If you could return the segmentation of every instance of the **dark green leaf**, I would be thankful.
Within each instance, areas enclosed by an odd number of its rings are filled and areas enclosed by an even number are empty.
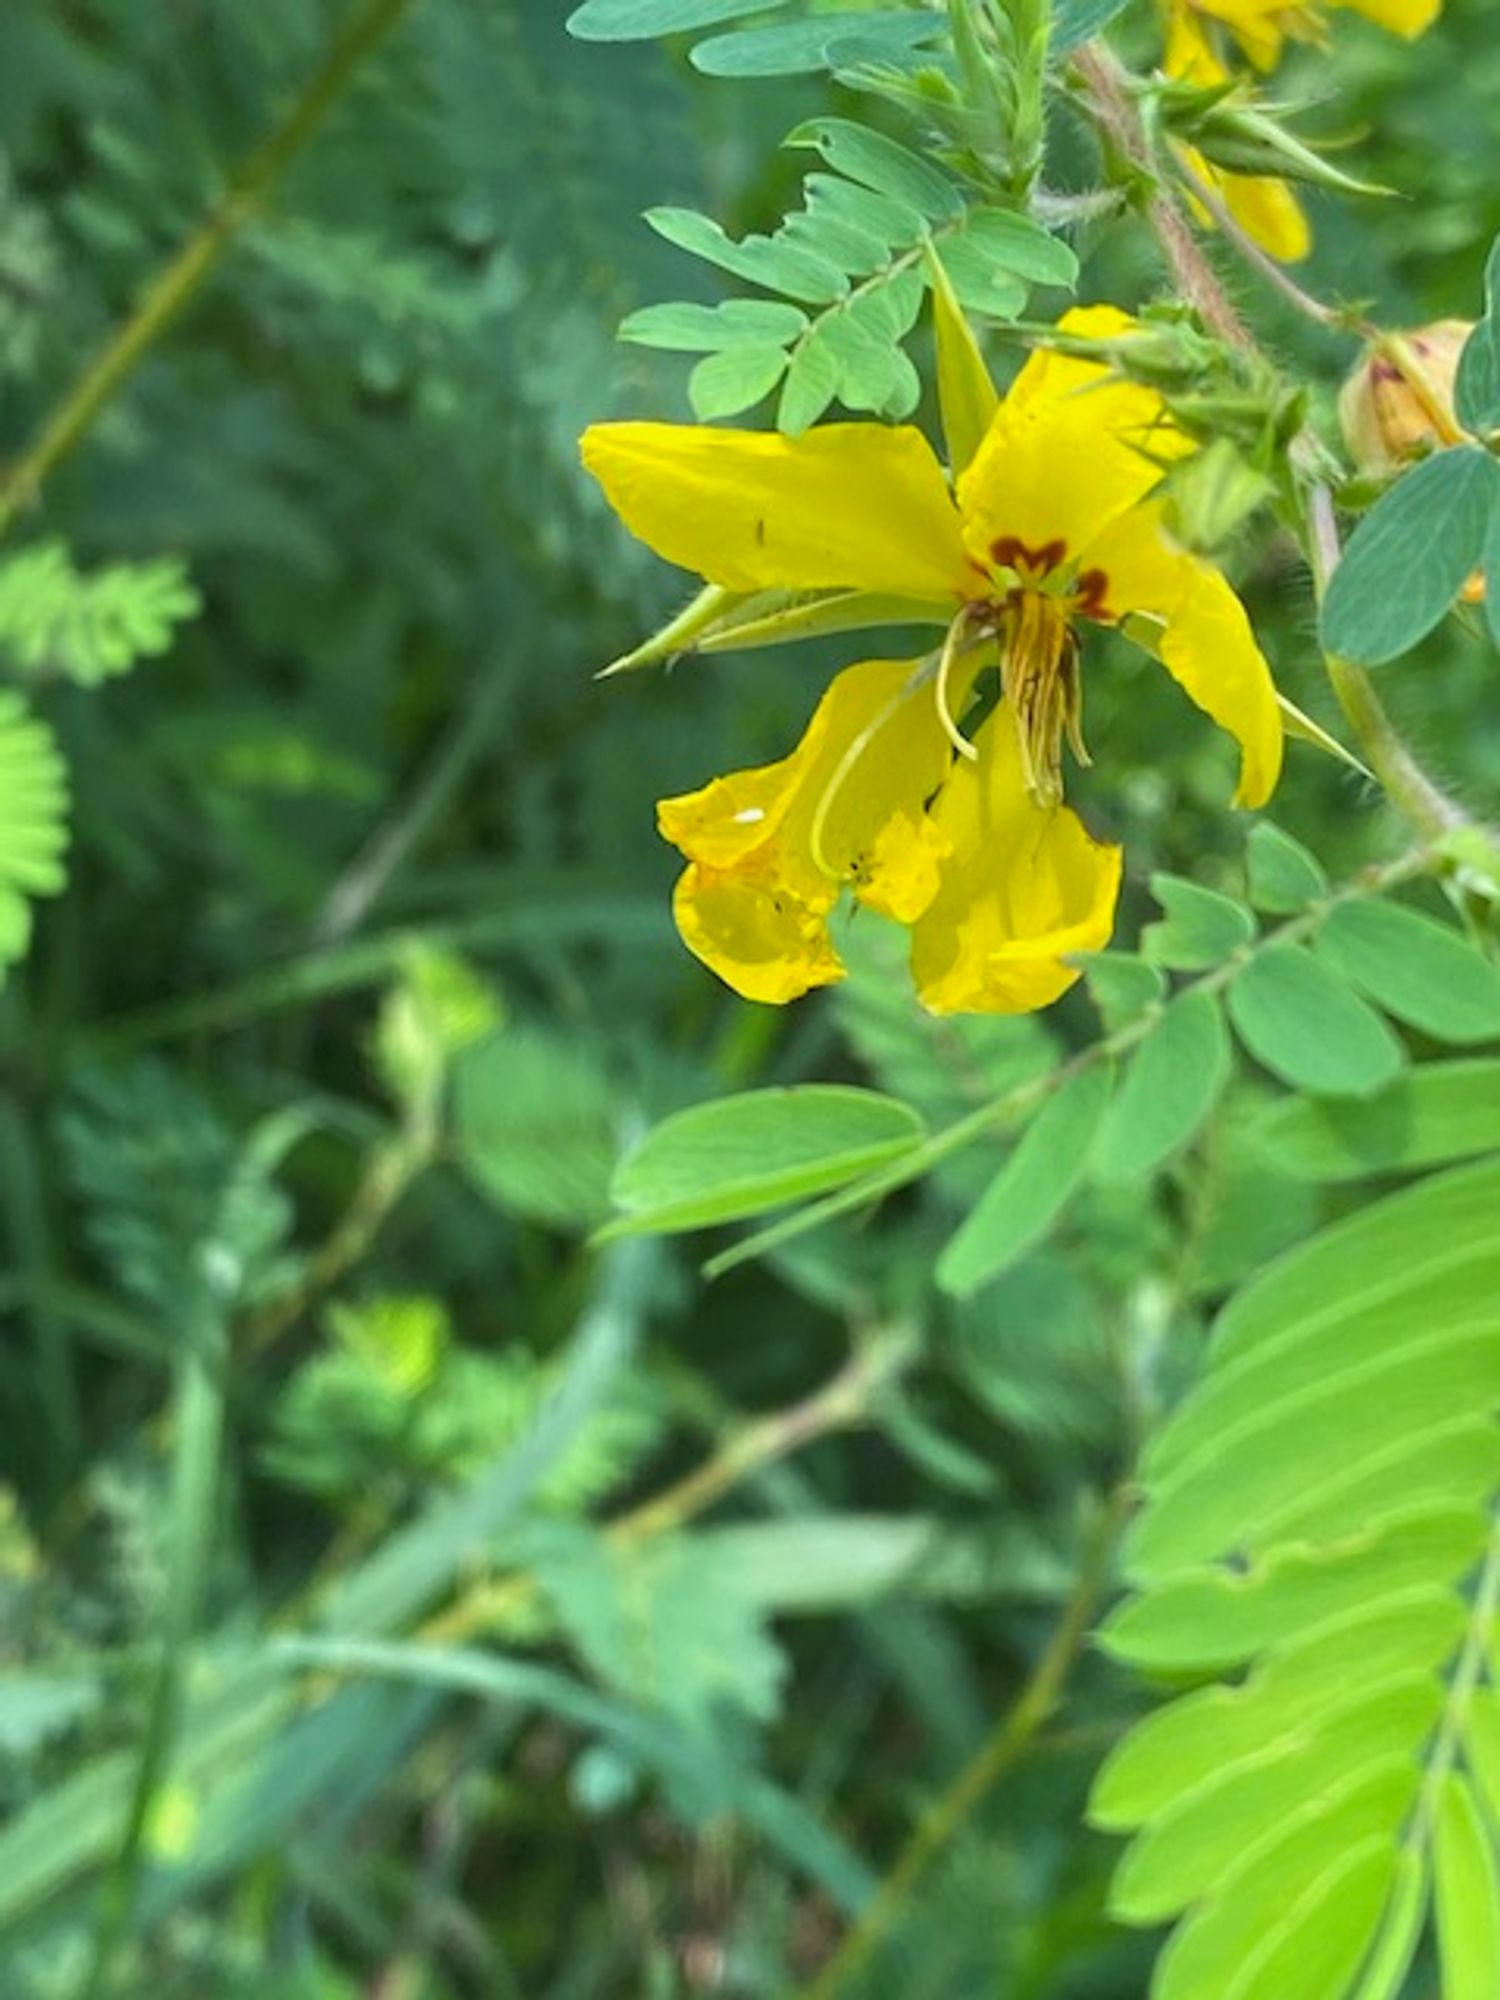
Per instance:
[[[1356,530],[1330,583],[1322,613],[1322,639],[1329,654],[1370,665],[1384,664],[1415,646],[1437,626],[1483,558],[1492,520],[1500,503],[1500,467],[1488,453],[1466,444],[1442,450],[1409,471],[1384,495]]]
[[[1363,900],[1344,902],[1334,909],[1319,936],[1317,950],[1338,970],[1389,1013],[1438,1040],[1463,1044],[1500,1039],[1500,971],[1457,931],[1411,909],[1386,901]]]
[[[1500,427],[1500,238],[1491,248],[1485,279],[1486,315],[1474,328],[1460,356],[1455,383],[1455,410],[1463,429],[1481,438]]]
[[[598,1068],[572,1043],[539,1028],[507,1027],[462,1054],[454,1078],[455,1139],[460,1162],[469,1179],[504,1210],[553,1227],[587,1229],[607,1215],[610,1173],[618,1149],[614,1092]]]
[[[679,1112],[655,1128],[621,1164],[611,1189],[617,1205],[631,1213],[612,1232],[685,1230],[748,1216],[828,1190],[899,1157],[923,1137],[923,1124],[908,1106],[869,1091],[834,1084],[740,1094]]]
[[[1190,990],[1171,1002],[1131,1058],[1120,1089],[1100,1131],[1095,1156],[1096,1171],[1104,1180],[1121,1181],[1143,1178],[1192,1139],[1215,1106],[1232,1070],[1232,1051],[1217,998]]]
[[[1404,1061],[1404,1051],[1382,1019],[1324,963],[1298,946],[1276,943],[1254,956],[1228,989],[1228,1009],[1235,1028],[1250,1053],[1275,1074],[1294,1087],[1331,1095],[1369,1096],[1397,1076]]]
[[[1105,1066],[1097,1062],[1074,1076],[1042,1109],[967,1218],[943,1250],[937,1266],[937,1281],[944,1290],[966,1297],[1011,1266],[1048,1232],[1083,1175],[1100,1118],[1110,1098],[1110,1078]]]

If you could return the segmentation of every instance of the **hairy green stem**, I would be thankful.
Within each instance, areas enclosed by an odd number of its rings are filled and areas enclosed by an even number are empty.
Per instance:
[[[1183,293],[1212,332],[1246,353],[1258,354],[1258,344],[1236,310],[1176,201],[1164,188],[1147,129],[1126,87],[1124,70],[1102,43],[1095,42],[1076,53],[1075,69],[1084,82],[1098,122],[1124,159],[1156,183],[1145,213]],[[1469,823],[1469,816],[1428,774],[1386,712],[1366,672],[1353,663],[1325,655],[1330,682],[1365,757],[1390,800],[1425,840],[1435,840]],[[1310,489],[1310,553],[1320,597],[1339,558],[1339,543],[1330,495],[1319,482]],[[1323,320],[1326,310],[1299,293],[1302,305]]]
[[[1425,839],[1436,840],[1468,823],[1468,816],[1425,771],[1388,715],[1366,670],[1332,654],[1324,656],[1331,684],[1365,756],[1388,797]],[[1321,601],[1342,554],[1332,499],[1325,485],[1315,482],[1308,494],[1310,556],[1317,593]]]
[[[223,198],[140,296],[135,308],[45,421],[27,450],[0,481],[0,535],[91,428],[98,416],[149,349],[190,302],[230,242],[337,102],[362,59],[395,25],[412,0],[361,0],[293,104],[233,177]]]

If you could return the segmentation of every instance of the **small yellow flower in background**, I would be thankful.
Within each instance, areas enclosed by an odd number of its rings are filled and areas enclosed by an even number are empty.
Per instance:
[[[1329,12],[1345,7],[1400,35],[1413,39],[1425,31],[1439,15],[1443,0],[1326,0],[1303,0],[1301,5],[1284,0],[1164,0],[1167,36],[1164,66],[1170,77],[1208,87],[1229,82],[1232,74],[1216,39],[1216,28],[1256,69],[1267,73],[1280,61],[1288,40],[1326,43]],[[1285,181],[1274,177],[1234,173],[1212,165],[1197,149],[1184,145],[1178,149],[1193,175],[1217,194],[1245,233],[1270,255],[1283,262],[1300,262],[1311,250],[1311,231],[1299,199]],[[1202,221],[1210,219],[1196,202]]]
[[[1195,41],[1211,55],[1211,23],[1222,27],[1256,68],[1267,73],[1280,61],[1289,40],[1326,44],[1332,14],[1343,11],[1357,13],[1395,34],[1412,40],[1424,33],[1441,13],[1443,0],[1166,0],[1169,22],[1169,69],[1173,75],[1184,73],[1171,67],[1173,51],[1181,58]]]
[[[1283,736],[1274,685],[1239,601],[1215,568],[1172,543],[1153,493],[1165,463],[1192,448],[1169,423],[1158,395],[1094,362],[1043,351],[1031,357],[953,484],[917,429],[856,423],[826,425],[801,436],[646,423],[595,425],[583,438],[584,459],[625,524],[658,553],[731,591],[848,589],[897,594],[920,603],[948,636],[925,661],[866,660],[834,678],[798,747],[781,763],[729,776],[660,806],[661,831],[688,859],[674,910],[687,945],[742,995],[778,1003],[843,976],[827,923],[842,891],[912,927],[914,977],[932,1011],[1025,1011],[1049,1004],[1079,976],[1067,957],[1108,942],[1120,877],[1120,851],[1095,842],[1062,800],[1062,743],[1084,762],[1079,626],[1143,617],[1159,658],[1191,698],[1241,744],[1240,803],[1262,804],[1278,777]],[[1061,330],[1098,339],[1122,334],[1133,322],[1110,307],[1070,312]],[[983,669],[998,666],[1001,698],[967,738],[959,726]]]

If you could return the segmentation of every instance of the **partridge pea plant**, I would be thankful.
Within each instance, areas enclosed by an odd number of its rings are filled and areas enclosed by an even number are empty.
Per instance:
[[[790,752],[659,803],[659,831],[685,858],[673,910],[687,948],[746,1000],[779,1005],[838,981],[872,917],[908,933],[911,1004],[933,1015],[1034,1013],[1086,980],[1103,1035],[935,1132],[890,1098],[755,1093],[682,1112],[646,1136],[616,1177],[617,1233],[681,1229],[785,1210],[717,1257],[720,1270],[878,1202],[998,1133],[1010,1150],[934,1267],[937,1288],[973,1297],[1062,1228],[1085,1188],[1180,1173],[1243,1062],[1288,1088],[1260,1138],[1279,1172],[1404,1178],[1500,1146],[1500,1067],[1474,1068],[1485,1134],[1472,1146],[1434,1107],[1461,1072],[1440,1047],[1500,1035],[1500,845],[1469,782],[1440,783],[1390,718],[1370,670],[1408,653],[1449,618],[1499,631],[1489,579],[1500,555],[1500,339],[1489,317],[1409,332],[1379,325],[1380,301],[1316,297],[1283,272],[1313,245],[1297,185],[1323,189],[1323,229],[1356,231],[1373,190],[1318,149],[1286,91],[1329,102],[1320,67],[1345,31],[1413,39],[1435,26],[1439,0],[1170,0],[1151,21],[1117,4],[976,0],[882,12],[586,0],[569,25],[584,41],[697,31],[691,60],[713,74],[825,73],[845,110],[791,134],[825,161],[778,229],[736,241],[706,217],[654,211],[653,227],[739,284],[716,304],[647,307],[622,327],[628,341],[703,352],[687,386],[698,422],[602,418],[583,433],[582,459],[625,529],[703,586],[683,611],[606,671],[834,637],[846,651]],[[1104,1516],[1099,1571],[1058,1642],[1071,1661],[1114,1571],[1133,1593],[1098,1635],[1107,1650],[1179,1691],[1108,1756],[1090,1808],[1099,1826],[1135,1832],[1112,1893],[1120,1922],[1178,1925],[1157,1960],[1151,1992],[1175,2000],[1378,2000],[1500,1992],[1500,1691],[1492,1686],[1500,1580],[1500,1219],[1492,1159],[1389,1191],[1249,1282],[1145,1429]],[[1386,816],[1399,856],[1334,892],[1315,853],[1266,820],[1252,830],[1248,902],[1184,878],[1152,878],[1164,915],[1133,938],[1132,845],[1110,837],[1109,731],[1092,728],[1094,699],[1144,651],[1238,748],[1213,810],[1255,812],[1298,760],[1340,760],[1351,812]],[[833,1995],[860,1975],[932,1855],[921,1832],[811,1989]],[[1321,602],[1321,632],[1267,647],[1233,582],[1261,565]],[[1287,369],[1256,326],[1292,312],[1345,351],[1340,428],[1324,379]],[[1062,1692],[1051,1654],[983,1775],[990,1784]],[[1146,236],[1155,267],[1123,288],[1119,244]],[[721,423],[777,398],[760,426]],[[1162,745],[1160,785],[1182,781]]]

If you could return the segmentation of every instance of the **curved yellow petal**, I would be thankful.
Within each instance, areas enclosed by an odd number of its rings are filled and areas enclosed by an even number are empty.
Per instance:
[[[1332,4],[1344,6],[1358,12],[1388,30],[1409,39],[1417,38],[1430,27],[1442,11],[1442,0],[1332,0]]]
[[[1086,552],[1087,565],[1103,572],[1102,602],[1109,617],[1138,611],[1166,621],[1157,649],[1160,659],[1190,698],[1241,745],[1241,768],[1235,803],[1252,807],[1263,804],[1275,787],[1282,766],[1283,730],[1273,677],[1237,595],[1214,567],[1171,542],[1159,506],[1148,505],[1118,522]]]
[[[1106,364],[1040,349],[1027,360],[957,488],[966,546],[976,563],[993,560],[996,543],[1014,540],[1036,551],[1061,542],[1061,558],[1073,557],[1113,519],[1139,502],[1162,480],[1163,462],[1182,456],[1192,445],[1171,423],[1158,393],[1116,376]],[[1129,331],[1135,321],[1113,306],[1096,306],[1069,311],[1059,323],[1059,331],[1101,339]]]
[[[693,864],[679,882],[674,908],[680,930],[691,949],[734,988],[751,999],[781,1001],[842,976],[827,934],[827,918],[846,883],[860,901],[902,921],[913,921],[934,897],[947,845],[926,811],[953,758],[938,717],[932,686],[916,661],[861,662],[834,677],[793,754],[775,764],[727,775],[692,793],[659,802],[659,829]]]
[[[1223,68],[1211,44],[1203,19],[1189,0],[1170,0],[1167,15],[1167,35],[1163,66],[1167,74],[1173,78],[1204,83],[1216,82],[1223,76]]]
[[[793,439],[770,433],[653,423],[612,423],[589,427],[582,439],[582,459],[627,527],[661,556],[729,589],[846,587],[924,596],[962,594],[971,583],[944,474],[925,438],[914,428],[858,423],[824,425]]]
[[[694,954],[744,999],[779,1005],[844,977],[844,968],[827,935],[827,917],[837,896],[836,884],[811,898],[780,878],[771,867],[722,871],[694,862],[680,876],[674,896],[674,917],[683,940]]]
[[[1221,21],[1229,30],[1248,59],[1263,72],[1271,70],[1279,61],[1284,49],[1289,27],[1296,32],[1297,14],[1286,0],[1190,0],[1198,11]]]
[[[912,966],[922,1002],[933,1013],[1035,1011],[1059,997],[1080,976],[1067,955],[1104,948],[1111,936],[1121,873],[1121,851],[1093,841],[1077,816],[1065,808],[1039,809],[1026,793],[1016,730],[1003,704],[978,733],[979,761],[957,765],[934,811],[935,822],[952,847],[936,898],[913,928]]]

